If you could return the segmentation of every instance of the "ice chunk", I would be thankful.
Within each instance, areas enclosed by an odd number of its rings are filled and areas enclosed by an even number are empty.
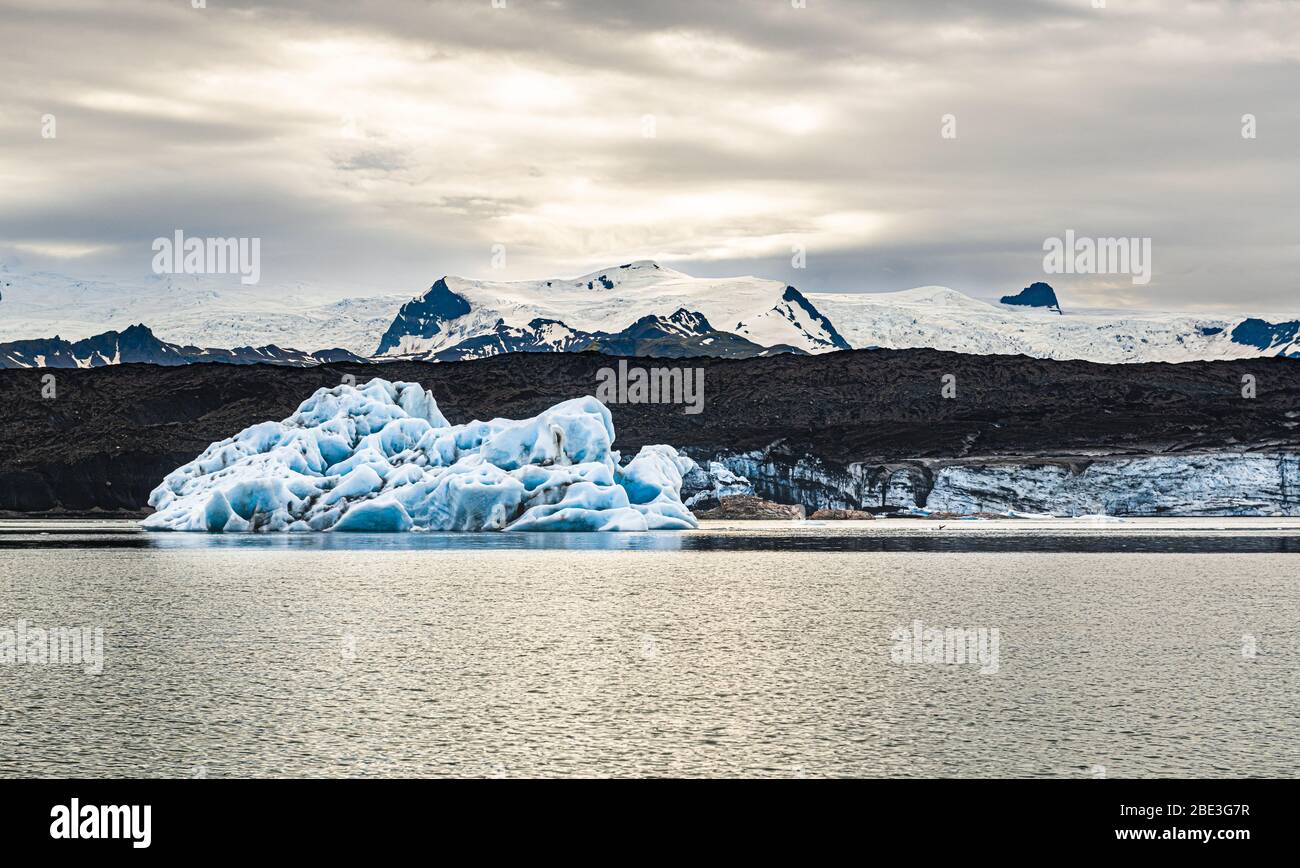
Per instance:
[[[400,532],[413,530],[624,531],[673,530],[697,527],[697,521],[680,499],[682,479],[695,465],[668,446],[646,446],[623,468],[613,447],[614,429],[608,408],[590,396],[562,402],[532,419],[478,421],[452,426],[440,412],[432,395],[417,384],[375,379],[360,387],[345,385],[316,391],[285,421],[260,423],[210,446],[198,458],[170,473],[149,497],[156,512],[142,522],[146,529],[213,532],[276,531]]]
[[[348,510],[334,526],[334,530],[349,532],[399,532],[411,530],[414,523],[401,505],[392,499],[377,499],[358,503]]]
[[[721,462],[711,460],[707,470],[691,460],[690,464],[683,473],[682,495],[686,496],[685,503],[688,508],[711,509],[716,508],[720,505],[722,498],[740,496],[755,496],[756,492],[747,477],[737,475]]]

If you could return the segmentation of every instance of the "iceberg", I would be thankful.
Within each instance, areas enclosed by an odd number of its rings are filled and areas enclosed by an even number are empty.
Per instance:
[[[615,434],[609,410],[592,396],[561,402],[532,419],[477,421],[452,426],[439,410],[432,394],[418,384],[374,379],[362,386],[343,385],[319,389],[283,422],[262,422],[208,447],[199,457],[170,473],[148,498],[155,512],[141,523],[146,530],[226,532],[589,531],[683,530],[699,526],[680,496],[683,475],[694,470],[694,462],[665,445],[644,446],[626,465],[612,448]]]

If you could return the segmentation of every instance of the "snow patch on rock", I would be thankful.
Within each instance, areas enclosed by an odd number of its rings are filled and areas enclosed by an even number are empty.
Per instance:
[[[685,502],[690,509],[709,509],[718,507],[722,498],[737,496],[755,496],[755,490],[747,478],[735,474],[721,462],[709,461],[707,470],[692,460],[692,466],[685,478],[682,490],[684,495],[689,494]]]

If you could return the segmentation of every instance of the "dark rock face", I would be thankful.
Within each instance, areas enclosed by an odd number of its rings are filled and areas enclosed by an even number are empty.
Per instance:
[[[650,315],[643,317],[621,332],[585,334],[575,347],[577,351],[598,351],[609,355],[666,358],[687,358],[701,356],[720,358],[746,358],[783,352],[806,354],[801,350],[787,346],[765,347],[736,334],[717,330],[703,314],[681,308],[668,317]]]
[[[692,416],[675,404],[612,404],[618,447],[628,457],[644,444],[670,443],[702,463],[723,459],[765,499],[808,506],[862,509],[874,502],[863,493],[887,484],[925,495],[935,483],[935,468],[947,462],[1036,458],[1054,466],[1083,468],[1098,456],[1175,455],[1209,451],[1300,450],[1300,367],[1292,360],[1275,358],[1177,364],[1110,365],[1009,356],[972,356],[926,350],[879,350],[733,360],[697,358],[688,363],[704,369],[704,412]],[[144,509],[148,493],[169,471],[252,423],[285,418],[318,387],[338,385],[344,375],[419,382],[431,390],[452,422],[536,415],[559,401],[596,392],[598,370],[618,362],[600,353],[522,353],[470,362],[437,363],[333,364],[305,368],[264,365],[120,365],[86,370],[0,370],[0,509],[23,512]],[[54,373],[58,397],[42,399],[42,377]],[[1241,397],[1243,375],[1257,378],[1257,398]],[[957,398],[943,399],[941,377],[956,377]],[[729,461],[740,454],[763,472]],[[630,363],[653,367],[663,360],[639,359]]]
[[[739,495],[721,498],[719,506],[715,509],[695,512],[696,516],[703,520],[805,520],[805,508],[801,505],[790,505],[774,503],[755,496]]]
[[[1049,284],[1042,282],[1035,282],[1014,295],[1003,296],[999,302],[1006,305],[1026,306],[1045,308],[1061,313],[1061,309],[1053,288]]]
[[[450,290],[444,278],[438,280],[425,295],[402,306],[392,324],[382,337],[375,354],[382,355],[396,348],[404,336],[416,336],[422,338],[431,338],[440,332],[444,322],[470,313],[471,307],[465,298]]]
[[[1248,318],[1239,323],[1233,330],[1231,337],[1233,342],[1265,350],[1276,347],[1281,348],[1286,356],[1293,357],[1300,356],[1300,321],[1291,321],[1279,323],[1272,323],[1258,318]],[[1289,352],[1284,352],[1288,346],[1292,347]]]
[[[57,336],[51,339],[23,340],[0,344],[0,368],[83,368],[135,363],[168,366],[204,363],[249,364],[277,364],[295,366],[310,366],[326,362],[362,362],[366,361],[345,349],[333,349],[310,353],[269,345],[261,347],[238,347],[230,350],[177,345],[160,340],[142,323],[119,332],[109,331],[75,342],[66,341]]]
[[[577,351],[583,339],[580,333],[574,332],[562,323],[554,320],[538,318],[531,321],[526,329],[508,326],[502,321],[498,321],[493,332],[464,340],[452,347],[419,358],[430,361],[463,361],[510,353],[565,352]]]
[[[323,364],[347,362],[358,363],[364,363],[368,360],[342,348],[331,348],[310,353],[311,358],[312,358]]]
[[[783,300],[792,304],[812,321],[817,323],[824,328],[830,337],[832,346],[836,349],[843,350],[848,350],[852,347],[836,330],[830,320],[823,315],[793,286],[788,285],[783,295]]]

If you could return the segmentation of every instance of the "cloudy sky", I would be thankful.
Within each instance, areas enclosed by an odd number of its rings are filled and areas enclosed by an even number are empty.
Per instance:
[[[0,261],[75,275],[148,275],[154,238],[173,234],[260,237],[264,284],[312,281],[345,284],[361,292],[416,292],[444,273],[505,279],[570,275],[636,258],[653,258],[701,275],[758,274],[815,291],[883,291],[937,283],[987,297],[1043,279],[1043,239],[1064,234],[1151,237],[1154,269],[1148,286],[1115,275],[1046,277],[1077,305],[1300,312],[1300,5],[1290,0],[1105,0],[1002,0],[986,2],[819,0],[605,0],[420,0],[209,0],[197,10],[190,0],[0,0]],[[492,270],[492,247],[505,244],[506,268]],[[806,269],[791,267],[793,246],[807,248]],[[1242,137],[1244,114],[1255,115],[1257,137]],[[940,134],[947,114],[955,117],[955,139]]]

